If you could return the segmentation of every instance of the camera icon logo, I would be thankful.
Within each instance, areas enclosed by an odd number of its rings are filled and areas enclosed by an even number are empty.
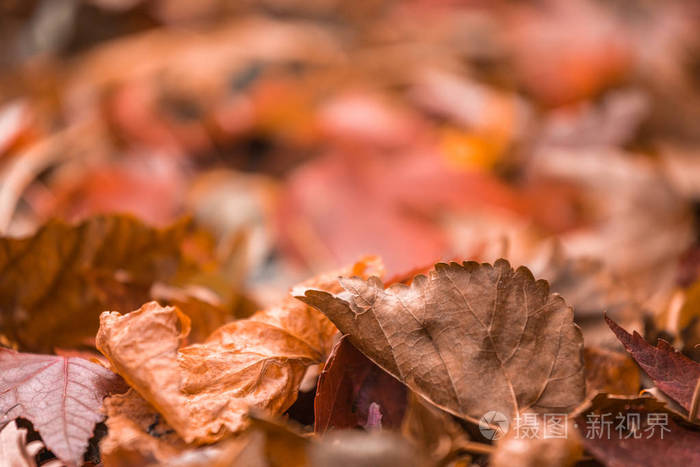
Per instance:
[[[509,422],[507,417],[503,413],[496,411],[488,411],[479,419],[479,429],[481,433],[486,439],[493,440],[501,439],[509,431]]]

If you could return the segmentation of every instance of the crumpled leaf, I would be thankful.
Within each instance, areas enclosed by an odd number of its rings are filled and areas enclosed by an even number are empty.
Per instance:
[[[613,321],[606,316],[606,320],[611,329],[633,358],[655,383],[658,388],[690,412],[693,407],[693,401],[698,399],[697,389],[700,384],[700,364],[691,360],[676,350],[665,340],[659,339],[656,347],[649,344],[636,331],[631,335]],[[693,420],[697,420],[697,405]]]
[[[577,411],[576,423],[585,448],[597,459],[609,467],[646,466],[660,467],[674,465],[700,465],[700,432],[688,429],[674,420],[666,410],[663,404],[650,397],[618,396],[606,394],[599,394],[589,403]],[[666,415],[655,428],[648,424],[650,413],[653,417]],[[606,420],[612,422],[609,427],[609,437],[601,417],[607,415]],[[639,415],[638,425],[630,421]]]
[[[401,426],[406,406],[406,390],[404,385],[378,367],[354,347],[345,335],[334,348],[319,377],[314,404],[314,432],[323,433],[330,429],[354,428],[368,425],[378,428],[397,428]],[[371,420],[372,406],[379,419]]]
[[[101,412],[103,399],[107,394],[125,390],[122,379],[109,370],[81,358],[19,353],[11,350],[0,348],[0,413],[5,413],[9,417],[22,417],[31,421],[46,445],[57,457],[70,465],[80,464],[89,440],[93,434],[93,426],[105,417]]]
[[[345,291],[336,295],[308,288],[294,291],[299,299],[322,310],[343,333],[349,334],[351,342],[369,358],[435,405],[457,416],[474,421],[490,410],[497,410],[512,417],[522,410],[568,410],[580,403],[584,395],[584,383],[581,332],[573,322],[573,312],[559,295],[550,294],[546,281],[535,281],[528,269],[521,267],[514,271],[506,260],[500,259],[493,265],[470,262],[444,264],[438,263],[428,276],[417,275],[409,286],[396,284],[385,290],[380,279],[340,278]]]
[[[184,442],[153,408],[137,393],[132,389],[126,393],[109,396],[104,402],[104,406],[107,417],[105,423],[109,433],[100,443],[100,451],[102,460],[107,467],[129,467],[135,465],[145,465],[157,462],[164,462],[184,451],[187,446]]]
[[[292,405],[307,367],[324,360],[336,331],[332,324],[318,312],[289,297],[277,306],[257,313],[247,319],[232,322],[218,329],[203,343],[180,348],[181,338],[187,335],[190,320],[174,307],[162,307],[154,302],[147,303],[138,310],[125,315],[114,312],[102,313],[96,343],[98,348],[131,386],[160,412],[168,423],[186,442],[213,442],[229,432],[237,433],[247,427],[246,413],[251,405],[281,414]],[[367,258],[342,272],[358,274],[376,273],[378,265],[374,258]],[[337,291],[336,273],[313,279],[306,284]]]
[[[134,309],[149,299],[149,290],[153,282],[169,280],[185,262],[181,250],[181,243],[187,231],[187,222],[180,222],[164,229],[154,229],[133,218],[125,216],[97,216],[75,226],[56,221],[49,222],[33,236],[19,239],[0,238],[0,325],[5,335],[20,344],[20,349],[41,352],[51,352],[55,346],[67,348],[78,346],[93,338],[97,328],[99,314],[106,309]]]

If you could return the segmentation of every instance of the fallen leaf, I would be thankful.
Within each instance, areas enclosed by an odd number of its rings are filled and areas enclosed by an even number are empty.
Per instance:
[[[700,282],[695,282],[681,295],[684,299],[680,308],[676,313],[671,312],[674,307],[669,307],[669,315],[672,326],[668,326],[671,333],[680,337],[683,345],[681,351],[690,358],[696,361],[700,360]]]
[[[132,389],[126,393],[108,396],[103,403],[107,417],[105,423],[108,430],[107,436],[100,441],[100,450],[103,463],[108,467],[129,467],[135,465],[145,465],[158,462],[165,462],[174,457],[186,449],[187,445],[167,424],[153,407]]]
[[[533,178],[557,179],[561,182],[579,186],[585,194],[582,204],[590,215],[587,227],[569,231],[559,237],[565,252],[575,257],[601,258],[608,270],[617,278],[621,278],[640,295],[639,300],[650,301],[648,295],[657,295],[674,285],[678,259],[692,244],[694,237],[691,212],[688,203],[677,194],[659,172],[659,166],[653,160],[612,148],[572,148],[546,147],[536,151],[527,169]]]
[[[188,343],[196,343],[203,342],[213,332],[220,327],[240,317],[250,310],[255,311],[254,304],[241,296],[233,306],[227,306],[219,302],[213,302],[183,290],[182,292],[173,287],[169,287],[166,294],[163,287],[152,287],[151,292],[155,301],[176,307],[185,313],[191,319],[191,330],[188,336]]]
[[[572,258],[563,253],[561,243],[553,243],[546,266],[539,273],[547,279],[550,285],[550,289],[564,296],[574,309],[577,319],[594,317],[598,320],[603,311],[615,313],[626,305],[626,301],[621,295],[621,287],[615,288],[619,281],[605,266],[604,262],[590,257],[582,257]]]
[[[340,151],[316,159],[302,166],[291,175],[281,196],[278,210],[282,247],[312,266],[344,264],[367,252],[382,256],[390,275],[397,274],[450,255],[451,249],[449,238],[440,222],[444,211],[483,209],[484,205],[494,210],[521,213],[524,209],[524,203],[511,188],[485,173],[459,170],[449,165],[434,148],[415,149],[407,146],[399,164],[394,156],[370,151]],[[360,218],[365,220],[361,223],[353,221]]]
[[[634,295],[622,278],[612,272],[601,259],[586,256],[572,257],[566,254],[560,242],[555,241],[544,250],[541,259],[536,258],[533,262],[544,262],[544,266],[533,268],[533,272],[549,282],[551,291],[560,294],[574,310],[574,320],[581,329],[587,346],[608,347],[618,346],[615,338],[611,336],[607,327],[600,317],[605,312],[618,321],[630,324],[637,324],[643,312]]]
[[[524,5],[520,8],[514,9],[506,26],[514,55],[515,73],[529,92],[545,105],[555,106],[578,101],[597,94],[608,87],[617,83],[629,72],[633,57],[633,52],[622,27],[614,15],[609,14],[595,2],[576,1],[563,3],[555,3],[546,8],[539,8],[534,5]]]
[[[19,353],[11,350],[0,348],[0,413],[5,413],[9,417],[23,417],[32,422],[48,448],[60,459],[70,465],[80,465],[89,440],[93,435],[93,426],[105,417],[101,412],[103,399],[107,394],[125,390],[122,379],[103,367],[80,358]]]
[[[345,291],[337,295],[309,288],[296,290],[295,295],[301,300],[322,310],[343,333],[349,334],[351,342],[369,358],[436,406],[472,422],[491,410],[497,410],[511,418],[524,409],[566,411],[580,403],[584,395],[584,382],[581,333],[573,321],[573,312],[559,295],[550,294],[546,281],[536,281],[527,268],[521,267],[514,271],[506,260],[498,260],[494,265],[470,262],[444,264],[438,263],[428,276],[417,275],[409,286],[396,284],[385,290],[380,279],[340,278]]]
[[[697,393],[700,386],[700,364],[691,360],[676,350],[665,340],[659,339],[656,347],[649,344],[636,331],[631,335],[613,321],[606,316],[605,318],[610,328],[634,359],[655,383],[658,388],[677,402],[691,414],[695,409],[692,419],[697,420],[697,404],[700,397]],[[695,401],[696,406],[692,408]]]
[[[663,404],[650,397],[629,397],[600,394],[595,397],[575,420],[585,448],[597,459],[609,467],[643,466],[658,467],[673,465],[698,465],[700,461],[700,432],[688,429],[676,422],[665,409]]]
[[[119,216],[98,216],[74,226],[57,221],[49,222],[33,236],[19,239],[0,238],[0,326],[9,338],[18,342],[22,350],[49,352],[55,347],[70,348],[85,344],[96,333],[99,313],[107,309],[133,309],[149,299],[149,289],[156,280],[165,281],[173,277],[186,262],[180,247],[187,230],[187,222],[180,222],[165,229],[153,229],[131,217]]]
[[[449,460],[466,451],[474,452],[473,445],[477,443],[470,442],[469,437],[453,416],[436,408],[411,391],[408,395],[408,400],[404,418],[402,422],[401,431],[402,435],[418,446],[434,460],[437,465],[444,465]]]
[[[25,428],[18,428],[14,421],[12,421],[4,426],[0,431],[0,457],[3,467],[36,467],[34,456],[44,445],[40,442],[26,443],[27,431]]]
[[[248,433],[248,445],[236,455],[233,461],[229,461],[226,465],[245,467],[253,466],[268,467],[331,467],[339,466],[358,467],[392,467],[397,465],[413,467],[426,467],[434,465],[418,448],[396,434],[388,431],[368,433],[358,430],[339,430],[330,432],[319,438],[306,437],[295,425],[271,417],[257,410],[250,410],[251,429]]]
[[[322,371],[318,382],[314,404],[314,432],[323,433],[330,429],[348,429],[370,425],[377,428],[397,428],[401,426],[406,406],[406,389],[404,385],[378,367],[351,344],[346,335],[342,337],[333,349]],[[375,407],[375,416],[374,424],[370,419],[371,407]]]
[[[114,312],[102,313],[96,341],[98,349],[108,358],[116,371],[154,407],[186,442],[204,443],[218,440],[228,432],[237,433],[247,426],[246,413],[251,405],[281,414],[292,405],[307,367],[325,360],[336,331],[332,324],[320,313],[289,297],[278,305],[255,314],[249,318],[232,322],[219,328],[203,343],[180,348],[181,340],[189,331],[189,319],[173,307],[161,307],[156,302],[147,303],[138,310],[125,315]],[[337,276],[344,273],[365,274],[377,273],[379,266],[375,258],[368,258],[342,271],[313,279],[305,284],[338,291]]]
[[[563,467],[570,467],[574,465],[581,459],[583,452],[581,440],[572,422],[568,422],[569,424],[566,428],[566,437],[552,437],[544,436],[543,430],[538,430],[538,435],[531,438],[518,434],[518,430],[512,429],[502,438],[498,440],[494,454],[490,458],[489,465],[493,467],[507,467],[511,466],[526,467],[552,466]]]
[[[233,465],[242,467],[257,463],[271,467],[302,467],[309,466],[309,449],[313,443],[311,439],[304,437],[300,430],[290,423],[275,418],[259,410],[250,410],[251,428],[253,432],[262,433],[263,436],[253,441],[258,441],[257,445],[254,443],[238,457]],[[259,459],[251,459],[255,456]]]
[[[637,367],[632,359],[625,354],[596,347],[585,347],[584,352],[585,374],[587,395],[592,395],[601,392],[620,395],[635,395],[639,393],[640,383],[640,375]]]
[[[309,449],[310,467],[329,467],[342,466],[365,467],[393,467],[397,466],[416,467],[427,467],[435,465],[420,450],[398,435],[390,431],[382,431],[374,433],[367,433],[356,430],[339,430],[330,432],[321,438],[320,442],[311,444]]]
[[[49,193],[43,186],[27,193],[26,197],[32,208],[41,219],[59,218],[71,223],[80,221],[97,214],[107,214],[128,213],[149,224],[163,227],[175,222],[181,209],[185,182],[184,169],[172,158],[159,155],[140,154],[135,157],[122,156],[117,163],[101,165],[74,170],[69,176],[57,177],[50,180],[51,191]]]

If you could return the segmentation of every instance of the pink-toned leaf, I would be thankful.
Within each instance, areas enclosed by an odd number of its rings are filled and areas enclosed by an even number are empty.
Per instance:
[[[122,378],[101,366],[80,358],[21,353],[0,347],[0,412],[10,418],[23,417],[32,422],[41,435],[46,446],[59,458],[68,465],[80,465],[83,454],[93,433],[93,426],[105,417],[101,412],[103,399],[108,393],[125,390]]]
[[[686,409],[690,411],[692,405],[695,388],[700,378],[700,364],[688,358],[676,350],[665,340],[659,339],[656,347],[649,345],[635,330],[634,334],[630,334],[606,316],[605,318],[610,328],[634,359],[655,383],[657,387]]]

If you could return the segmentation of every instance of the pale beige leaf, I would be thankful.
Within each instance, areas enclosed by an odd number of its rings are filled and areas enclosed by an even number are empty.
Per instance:
[[[35,453],[31,453],[29,447],[26,442],[27,430],[24,428],[18,428],[15,421],[11,421],[0,429],[0,464],[4,467],[37,467],[33,457]]]

